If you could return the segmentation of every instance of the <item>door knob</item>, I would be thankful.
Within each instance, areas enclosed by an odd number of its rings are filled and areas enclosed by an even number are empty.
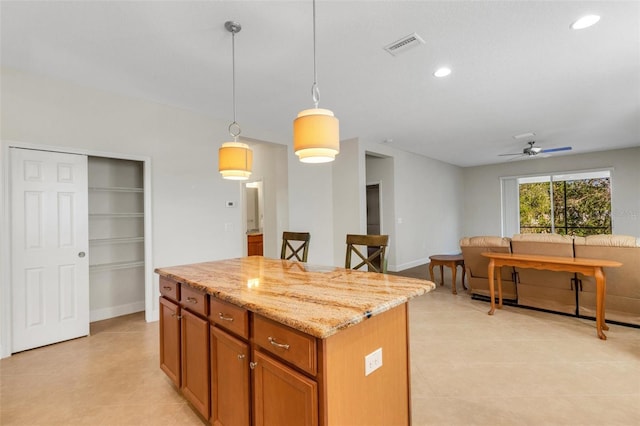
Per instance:
[[[84,253],[86,252],[82,251],[78,253],[78,257],[83,258],[84,258],[86,254]]]

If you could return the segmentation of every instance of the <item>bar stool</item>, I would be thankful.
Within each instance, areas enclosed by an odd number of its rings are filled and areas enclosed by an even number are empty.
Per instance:
[[[308,250],[309,249],[310,233],[306,232],[287,232],[283,232],[281,254],[280,258],[286,260],[294,260],[302,262],[307,262]]]
[[[366,265],[368,267],[368,271],[372,271],[382,273],[386,272],[385,254],[388,241],[388,235],[360,235],[348,234],[346,237],[347,250],[346,251],[345,268],[357,270]],[[355,253],[361,261],[353,268],[351,262],[352,253]],[[356,246],[367,246],[367,256],[363,255]]]

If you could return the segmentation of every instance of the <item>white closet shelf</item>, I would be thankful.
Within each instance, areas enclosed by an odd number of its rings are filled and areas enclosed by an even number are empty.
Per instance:
[[[143,188],[133,187],[89,187],[90,192],[91,191],[100,192],[136,192],[141,193],[145,190]]]
[[[88,218],[142,218],[144,217],[144,213],[90,213]]]
[[[90,272],[95,272],[111,270],[127,269],[131,268],[142,267],[145,265],[144,261],[129,261],[127,262],[117,262],[101,264],[91,265],[89,266]]]
[[[120,244],[135,243],[140,242],[144,242],[144,237],[123,237],[119,238],[110,238],[94,239],[90,239],[89,242],[92,245],[101,245]]]

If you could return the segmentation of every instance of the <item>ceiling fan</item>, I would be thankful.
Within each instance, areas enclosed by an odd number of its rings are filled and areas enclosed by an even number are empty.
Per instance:
[[[515,155],[524,156],[535,156],[542,153],[549,153],[563,151],[568,151],[573,148],[568,146],[564,147],[553,148],[547,149],[543,149],[540,147],[534,145],[536,141],[529,141],[528,146],[523,149],[521,153],[498,154],[501,156],[511,156]]]

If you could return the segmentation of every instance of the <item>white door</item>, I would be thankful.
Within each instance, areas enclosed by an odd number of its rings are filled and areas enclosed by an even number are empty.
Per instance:
[[[13,148],[11,152],[11,230],[12,278],[11,282],[12,298],[12,353],[82,336],[89,335],[89,265],[87,253],[88,243],[88,197],[87,156]]]

